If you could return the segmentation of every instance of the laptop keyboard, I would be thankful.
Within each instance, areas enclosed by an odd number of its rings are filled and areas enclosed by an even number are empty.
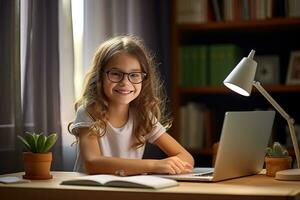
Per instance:
[[[212,176],[213,174],[214,168],[196,168],[198,167],[194,168],[192,174],[190,175],[198,177]]]
[[[213,172],[208,172],[206,173],[194,174],[194,176],[212,176],[213,174]]]

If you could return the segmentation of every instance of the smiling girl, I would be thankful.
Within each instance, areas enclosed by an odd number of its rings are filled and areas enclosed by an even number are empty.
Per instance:
[[[161,90],[161,86],[153,59],[138,38],[131,36],[118,36],[103,43],[98,49],[94,57],[92,66],[85,78],[85,84],[83,93],[80,99],[75,102],[76,118],[70,125],[70,132],[77,137],[79,144],[79,149],[74,170],[84,172],[90,174],[97,174],[102,173],[109,174],[130,175],[146,173],[157,173],[178,174],[191,172],[194,164],[193,157],[175,140],[170,135],[166,133],[166,127],[170,124],[164,122],[169,122],[164,115],[164,99]],[[142,159],[146,142],[152,143],[165,152],[168,157],[164,159]]]

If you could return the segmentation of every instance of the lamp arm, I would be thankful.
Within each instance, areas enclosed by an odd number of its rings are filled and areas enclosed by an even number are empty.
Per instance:
[[[290,120],[294,121],[282,108],[269,94],[261,85],[261,83],[257,81],[253,81],[253,84],[260,93],[269,101],[272,105],[282,116],[283,117],[288,121]]]
[[[300,168],[300,156],[298,143],[297,138],[295,132],[294,123],[294,119],[289,116],[282,108],[269,94],[261,85],[260,82],[256,81],[253,81],[253,84],[255,87],[273,106],[281,115],[284,119],[285,118],[288,124],[289,130],[291,137],[296,158],[297,163],[297,167]]]
[[[297,162],[297,167],[300,168],[300,156],[298,142],[295,132],[294,123],[295,122],[287,121],[288,123],[290,134],[291,136],[294,149]]]

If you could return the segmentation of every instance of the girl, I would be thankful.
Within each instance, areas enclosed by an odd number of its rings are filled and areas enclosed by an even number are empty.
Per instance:
[[[103,43],[96,52],[91,69],[87,74],[85,78],[85,84],[83,94],[79,100],[75,102],[76,117],[70,128],[70,132],[77,137],[79,144],[79,149],[75,166],[75,171],[81,171],[91,174],[105,173],[109,174],[130,175],[145,173],[160,173],[177,174],[190,172],[192,170],[194,163],[193,157],[178,143],[169,135],[166,133],[166,129],[160,122],[167,126],[163,111],[164,111],[163,99],[161,93],[161,88],[154,63],[152,58],[142,44],[140,40],[132,36],[120,36],[111,39]],[[143,154],[146,141],[155,144],[170,157],[160,160],[142,159]]]

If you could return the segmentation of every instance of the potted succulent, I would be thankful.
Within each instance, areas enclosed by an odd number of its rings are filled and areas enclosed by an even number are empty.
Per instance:
[[[274,143],[271,147],[267,147],[266,152],[265,162],[266,164],[266,175],[274,177],[275,176],[277,171],[285,170],[286,169],[290,169],[291,167],[292,159],[290,155],[289,157],[288,151],[278,142],[274,142]]]
[[[50,152],[49,151],[57,141],[57,134],[53,133],[48,136],[41,134],[37,134],[33,132],[26,132],[24,136],[22,136],[18,135],[18,137],[23,144],[24,146],[29,152],[23,152],[23,156],[24,166],[25,175],[23,177],[26,179],[50,179],[53,177],[50,173],[51,164],[52,160],[52,153]]]

